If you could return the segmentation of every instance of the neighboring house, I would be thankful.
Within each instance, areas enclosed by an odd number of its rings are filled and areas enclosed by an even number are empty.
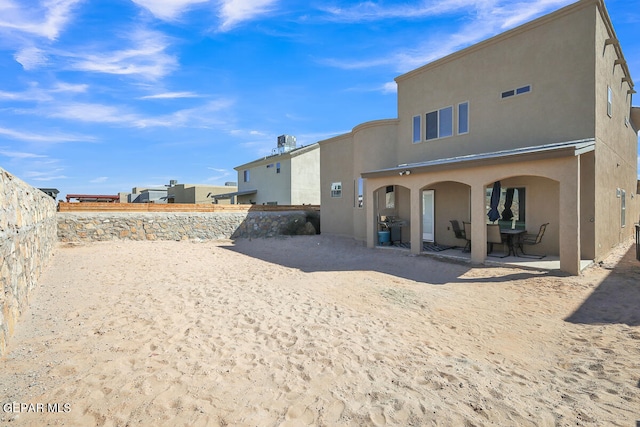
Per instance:
[[[59,190],[55,188],[39,188],[39,190],[40,190],[51,197],[55,200],[56,199],[58,194],[59,194]]]
[[[471,222],[471,261],[485,262],[488,246],[472,242],[486,242],[490,188],[499,180],[502,188],[501,213],[507,188],[514,196],[512,209],[517,225],[535,233],[543,223],[549,223],[542,242],[534,250],[560,257],[560,269],[573,275],[580,272],[581,260],[602,260],[614,246],[632,236],[640,212],[637,191],[638,130],[640,126],[640,108],[631,106],[635,87],[604,3],[600,0],[584,0],[397,77],[398,118],[368,122],[355,127],[350,133],[320,142],[322,232],[351,236],[375,247],[380,215],[390,215],[406,221],[400,236],[410,244],[412,254],[423,251],[423,241],[452,245],[465,245],[452,233],[450,220]]]
[[[320,151],[318,143],[302,147],[296,147],[294,137],[284,135],[279,137],[277,153],[233,168],[238,172],[238,190],[235,194],[240,204],[270,204],[285,205],[320,204]]]
[[[228,183],[224,186],[215,186],[196,184],[174,184],[168,188],[167,199],[168,203],[208,204],[214,203],[217,204],[229,204],[233,203],[233,197],[225,197],[225,193],[231,193],[237,191],[236,183]]]
[[[168,193],[166,188],[146,188],[134,187],[131,194],[128,197],[128,203],[155,203],[162,204],[167,203],[167,195]]]

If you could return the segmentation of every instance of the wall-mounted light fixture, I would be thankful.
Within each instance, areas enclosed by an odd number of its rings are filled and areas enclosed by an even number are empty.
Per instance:
[[[409,170],[403,170],[405,171],[400,171],[399,174],[401,176],[406,175],[410,175],[411,173],[411,171]]]

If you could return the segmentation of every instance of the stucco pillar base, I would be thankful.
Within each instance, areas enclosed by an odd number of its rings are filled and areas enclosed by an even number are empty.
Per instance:
[[[487,255],[486,221],[485,202],[485,185],[473,185],[471,188],[471,261],[474,263],[484,263]]]

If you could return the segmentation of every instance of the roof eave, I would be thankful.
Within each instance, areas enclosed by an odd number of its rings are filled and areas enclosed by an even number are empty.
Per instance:
[[[423,173],[480,166],[488,166],[523,161],[532,161],[552,159],[560,157],[579,156],[595,149],[595,139],[586,139],[572,142],[509,150],[442,159],[419,163],[403,164],[390,168],[365,172],[360,175],[364,178],[370,178],[392,176],[404,171],[411,171],[411,173]]]

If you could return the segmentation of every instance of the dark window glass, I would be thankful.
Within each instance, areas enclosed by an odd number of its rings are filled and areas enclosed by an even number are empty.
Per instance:
[[[426,140],[434,139],[438,138],[438,111],[433,111],[435,112],[427,113],[426,116],[425,126],[426,130]]]

